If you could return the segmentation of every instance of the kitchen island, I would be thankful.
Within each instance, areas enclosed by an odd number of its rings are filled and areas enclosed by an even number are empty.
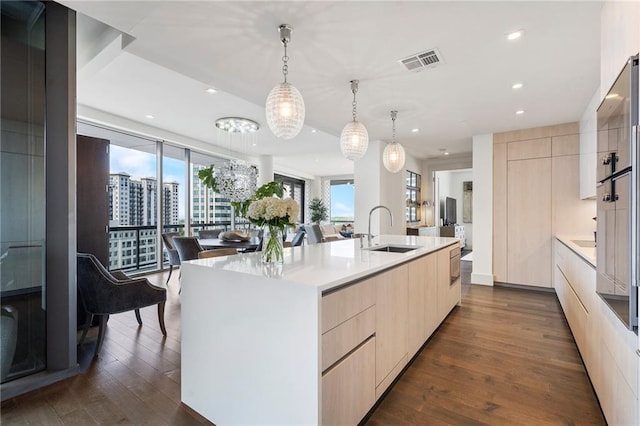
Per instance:
[[[460,303],[460,281],[453,259],[460,253],[457,239],[410,236],[382,236],[372,241],[379,247],[390,245],[411,250],[402,253],[361,249],[359,240],[347,240],[285,249],[284,265],[263,266],[259,253],[184,262],[181,268],[182,356],[181,400],[215,424],[356,424],[366,414],[455,305]]]

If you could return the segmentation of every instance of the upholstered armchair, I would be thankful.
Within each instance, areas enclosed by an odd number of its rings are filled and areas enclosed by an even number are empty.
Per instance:
[[[119,271],[110,272],[91,254],[77,253],[77,283],[80,297],[88,318],[78,345],[83,342],[94,316],[99,317],[99,333],[94,356],[98,356],[103,342],[108,315],[134,310],[138,323],[142,325],[139,309],[148,306],[157,305],[159,324],[163,335],[167,335],[164,320],[164,310],[166,299],[166,289],[158,287],[152,284],[145,278],[138,278],[134,279]]]
[[[173,266],[180,266],[181,262],[178,252],[175,247],[173,241],[173,237],[181,235],[177,232],[173,232],[171,233],[163,233],[162,237],[168,257],[169,263],[169,275],[166,284],[168,285],[170,279],[172,274]]]

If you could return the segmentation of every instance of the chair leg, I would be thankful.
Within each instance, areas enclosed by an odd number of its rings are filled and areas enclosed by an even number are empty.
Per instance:
[[[141,318],[139,309],[135,309],[135,313],[138,324],[141,325],[143,324]]]
[[[166,285],[168,286],[172,273],[173,269],[173,265],[170,265],[169,274],[168,279],[167,277]]]
[[[163,335],[166,336],[167,334],[165,326],[164,318],[164,314],[165,302],[162,302],[158,304],[158,314],[159,324]]]
[[[93,314],[88,314],[87,320],[84,325],[82,334],[80,339],[77,344],[77,346],[81,346],[87,334],[93,320]]]
[[[105,333],[106,325],[106,319],[104,315],[99,315],[99,332],[95,350],[94,357],[98,356],[101,349]]]

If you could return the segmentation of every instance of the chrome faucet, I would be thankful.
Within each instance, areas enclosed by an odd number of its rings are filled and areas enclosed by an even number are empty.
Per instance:
[[[371,232],[371,218],[372,214],[376,209],[380,209],[381,208],[385,209],[389,212],[390,218],[390,223],[392,227],[393,225],[393,216],[391,210],[387,207],[383,205],[379,205],[372,208],[369,213],[368,228],[368,235],[367,233],[368,244],[369,248],[371,245],[371,241],[372,237]]]

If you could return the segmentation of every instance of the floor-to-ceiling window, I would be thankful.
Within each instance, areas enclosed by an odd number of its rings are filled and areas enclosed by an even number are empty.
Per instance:
[[[353,181],[352,179],[342,179],[340,180],[331,180],[330,185],[330,221],[335,224],[352,224],[354,220],[354,213],[355,195]]]
[[[285,189],[285,194],[297,201],[300,207],[299,215],[296,222],[300,224],[304,223],[305,190],[305,181],[287,176],[275,174],[273,179],[282,181]]]
[[[406,222],[419,222],[421,219],[420,213],[421,191],[421,175],[407,170],[405,180],[406,178]]]
[[[223,197],[209,188],[203,185],[198,176],[199,171],[213,165],[215,169],[220,167],[225,160],[209,155],[196,152],[192,152],[191,157],[190,174],[191,178],[190,199],[191,220],[192,234],[197,235],[198,230],[207,229],[217,229],[224,230],[228,229],[231,223],[232,208],[228,199]]]
[[[45,237],[45,42],[44,4],[36,1],[10,2],[1,1],[0,5],[1,13],[1,75],[0,198],[0,275],[1,311],[0,378],[4,382],[42,370],[46,368]]]

